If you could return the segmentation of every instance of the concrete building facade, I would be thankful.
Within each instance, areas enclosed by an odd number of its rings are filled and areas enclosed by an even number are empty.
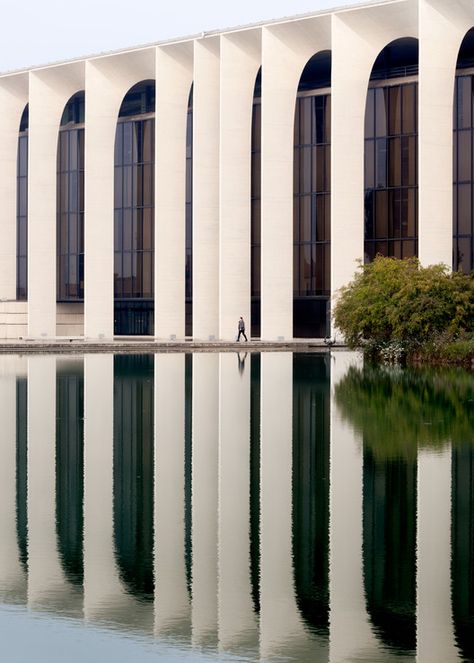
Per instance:
[[[255,337],[272,340],[331,335],[330,310],[340,288],[351,280],[360,260],[370,260],[378,253],[403,257],[417,254],[422,264],[443,263],[469,272],[474,266],[473,142],[474,8],[470,0],[388,0],[222,31],[0,75],[0,338],[52,338],[64,335],[106,340],[120,334],[152,335],[158,338],[234,339],[240,314]]]

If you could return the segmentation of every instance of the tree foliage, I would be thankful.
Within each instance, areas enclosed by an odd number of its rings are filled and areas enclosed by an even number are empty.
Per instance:
[[[385,343],[397,341],[409,346],[426,343],[441,334],[454,336],[474,330],[474,276],[457,272],[451,273],[447,267],[440,264],[422,268],[417,258],[402,260],[377,256],[373,262],[360,266],[352,282],[342,288],[334,312],[334,323],[344,335],[347,343],[352,347],[362,346],[367,342],[381,345]]]

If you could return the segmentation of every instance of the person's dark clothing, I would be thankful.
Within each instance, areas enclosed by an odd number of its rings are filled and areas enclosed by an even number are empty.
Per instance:
[[[245,332],[245,323],[243,319],[244,318],[240,318],[238,322],[238,332],[237,341],[238,343],[240,341],[240,337],[242,334],[246,342],[248,340],[246,335]]]

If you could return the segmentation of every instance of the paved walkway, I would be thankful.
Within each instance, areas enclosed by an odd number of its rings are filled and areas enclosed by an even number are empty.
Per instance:
[[[285,351],[318,352],[327,351],[329,346],[325,343],[324,339],[301,339],[285,341],[263,341],[257,340],[246,342],[204,341],[188,339],[184,340],[165,340],[146,336],[138,337],[125,337],[121,336],[110,340],[88,340],[78,337],[71,338],[6,340],[0,341],[0,353],[13,353],[17,354],[32,353],[139,353],[162,352],[207,352],[212,351],[225,352],[246,351],[250,352],[273,351]],[[336,343],[330,347],[345,348],[343,344]]]

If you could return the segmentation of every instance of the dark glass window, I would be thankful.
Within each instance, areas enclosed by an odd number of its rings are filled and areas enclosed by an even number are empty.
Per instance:
[[[192,175],[193,143],[193,88],[191,88],[188,103],[186,139],[186,186],[185,199],[186,209],[185,248],[186,252],[185,259],[185,334],[192,337],[192,293],[193,289],[192,270],[192,244],[193,240],[192,225],[192,206],[193,202]]]
[[[62,117],[58,140],[57,163],[57,300],[61,302],[83,301],[84,295],[84,125],[84,109],[85,97],[84,92],[79,92],[72,97],[66,105]]]
[[[330,291],[330,190],[331,98],[328,92],[331,76],[331,53],[325,50],[310,59],[304,69],[300,80],[295,109],[294,138],[294,198],[293,231],[293,337],[322,337],[327,335],[327,313]]]
[[[454,93],[453,134],[453,269],[468,272],[474,269],[474,216],[473,212],[474,192],[473,146],[474,140],[473,102],[474,78],[472,72],[465,69],[474,67],[474,28],[466,34],[461,46],[458,59]]]
[[[294,337],[322,337],[326,335],[327,309],[330,293],[330,136],[331,98],[329,94],[311,94],[307,92],[297,97],[295,115],[294,163],[294,195],[293,234],[294,256],[293,264],[294,324]],[[304,71],[301,79],[307,79]]]
[[[116,131],[115,154],[114,221],[114,248],[115,334],[154,334],[154,168],[155,122],[154,113],[155,85],[153,81],[145,81],[132,88],[123,100]]]
[[[370,87],[367,94],[365,125],[365,261],[371,261],[378,254],[400,258],[415,256],[418,250],[417,189],[417,82],[409,82],[393,85]]]
[[[27,300],[27,257],[28,253],[27,249],[28,235],[28,106],[27,104],[21,117],[18,142],[17,163],[17,228],[16,271],[16,296],[17,300]]]

